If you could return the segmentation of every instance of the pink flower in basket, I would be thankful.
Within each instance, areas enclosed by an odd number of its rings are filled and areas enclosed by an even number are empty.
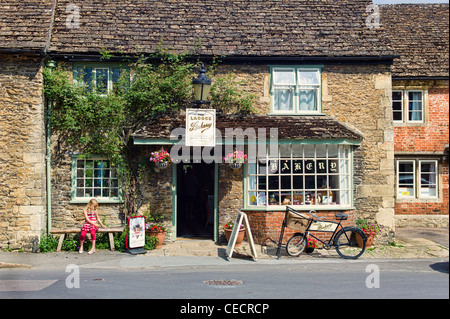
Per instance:
[[[151,153],[150,162],[159,163],[168,162],[172,162],[172,160],[169,153],[162,148],[161,149],[160,151],[156,151]]]
[[[248,158],[246,154],[244,152],[240,151],[235,151],[235,152],[227,154],[225,158],[224,156],[224,161],[227,163],[243,163],[247,162]]]

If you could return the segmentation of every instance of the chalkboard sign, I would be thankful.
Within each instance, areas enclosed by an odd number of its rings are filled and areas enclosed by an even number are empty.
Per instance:
[[[245,229],[247,237],[253,257],[256,261],[257,256],[255,247],[251,232],[251,231],[248,219],[246,214],[242,212],[239,212],[237,216],[234,224],[235,226],[230,236],[230,237],[226,251],[227,258],[231,258],[234,250],[234,248],[239,230],[240,229],[239,225],[244,224]]]

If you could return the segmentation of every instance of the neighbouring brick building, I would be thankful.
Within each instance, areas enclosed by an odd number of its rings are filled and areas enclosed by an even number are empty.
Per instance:
[[[190,2],[127,0],[119,3],[93,0],[77,1],[28,1],[6,1],[1,12],[7,19],[0,21],[0,141],[7,147],[0,151],[0,247],[34,249],[41,235],[51,227],[81,226],[83,207],[90,198],[97,197],[109,225],[123,225],[122,203],[117,176],[113,175],[106,158],[81,159],[76,150],[62,148],[54,134],[48,141],[45,118],[46,104],[42,96],[42,66],[49,60],[74,72],[88,71],[94,81],[98,74],[114,74],[118,57],[114,52],[151,54],[161,44],[177,52],[191,49],[206,66],[216,56],[222,56],[213,76],[220,76],[231,71],[247,83],[245,89],[255,95],[258,113],[243,117],[230,114],[218,114],[216,125],[223,138],[227,130],[266,128],[265,136],[269,141],[270,128],[278,129],[276,154],[273,159],[264,149],[265,158],[234,171],[224,162],[208,163],[190,154],[167,169],[143,176],[143,211],[147,204],[164,215],[169,224],[171,239],[181,236],[204,236],[219,241],[223,225],[241,210],[248,214],[256,242],[277,237],[284,214],[285,199],[300,210],[314,209],[322,216],[332,216],[337,212],[349,213],[349,224],[362,217],[378,223],[382,230],[381,241],[390,241],[395,237],[396,181],[396,165],[400,150],[395,144],[399,126],[393,122],[392,91],[398,66],[394,49],[384,27],[367,25],[369,1],[204,1]],[[162,147],[169,149],[179,140],[170,135],[173,129],[185,127],[183,111],[178,117],[163,118],[134,132],[135,158],[149,158],[151,152]],[[184,192],[190,169],[197,173],[202,189],[193,221],[188,219]],[[447,170],[443,154],[434,154],[440,170]],[[109,61],[102,60],[100,52],[106,50],[114,54]],[[429,92],[445,92],[445,87],[428,85]],[[226,141],[221,139],[216,149],[226,150]],[[87,172],[106,181],[99,184]],[[448,64],[446,76],[448,103]],[[448,10],[448,5],[437,10]]]
[[[396,200],[395,205],[396,223],[398,227],[417,226],[448,227],[449,201],[449,46],[449,6],[444,4],[422,5],[405,5],[390,5],[381,7],[382,21],[390,36],[393,48],[401,57],[395,61],[392,70],[392,92],[396,173]]]

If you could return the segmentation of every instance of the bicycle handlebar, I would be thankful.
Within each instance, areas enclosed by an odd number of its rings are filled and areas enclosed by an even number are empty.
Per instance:
[[[326,217],[319,217],[313,213],[318,213],[314,210],[310,210],[308,213],[313,216],[313,220],[326,220]]]

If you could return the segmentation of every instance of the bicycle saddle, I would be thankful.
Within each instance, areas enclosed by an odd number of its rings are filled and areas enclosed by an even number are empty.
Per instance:
[[[347,220],[348,215],[346,214],[335,214],[335,218],[338,220]]]

